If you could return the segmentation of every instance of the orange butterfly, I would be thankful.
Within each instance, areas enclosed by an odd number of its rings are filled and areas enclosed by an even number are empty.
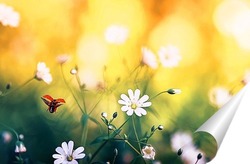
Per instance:
[[[44,101],[44,102],[47,106],[48,104],[48,110],[51,114],[52,113],[56,112],[57,108],[58,107],[64,104],[61,103],[66,103],[64,99],[60,98],[56,99],[53,98],[49,95],[45,95],[40,98]]]

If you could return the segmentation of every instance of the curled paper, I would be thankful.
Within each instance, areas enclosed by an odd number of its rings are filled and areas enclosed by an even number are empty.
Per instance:
[[[194,132],[206,132],[212,135],[216,141],[218,150],[215,158],[208,164],[229,163],[239,163],[239,161],[245,162],[249,161],[247,153],[250,150],[243,150],[249,148],[250,144],[250,131],[249,133],[250,125],[250,84],[248,84],[227,103],[220,109],[201,126]],[[245,153],[245,155],[242,154]]]

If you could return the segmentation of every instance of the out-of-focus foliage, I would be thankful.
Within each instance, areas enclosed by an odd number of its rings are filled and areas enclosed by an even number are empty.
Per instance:
[[[56,147],[60,146],[63,141],[73,140],[77,146],[82,145],[84,126],[83,115],[78,105],[84,106],[90,111],[94,106],[95,110],[90,115],[101,123],[101,113],[106,111],[109,117],[116,111],[119,117],[115,121],[115,125],[120,125],[126,120],[126,114],[122,112],[117,102],[120,98],[120,94],[127,93],[128,89],[140,89],[142,93],[152,97],[163,91],[173,88],[181,88],[181,94],[162,94],[151,100],[152,104],[146,116],[142,116],[137,123],[141,125],[138,129],[138,134],[148,130],[154,125],[164,125],[164,130],[155,134],[150,140],[156,152],[155,160],[164,163],[181,163],[186,160],[181,159],[171,147],[171,137],[178,131],[192,133],[217,110],[216,101],[210,102],[211,98],[215,99],[219,97],[210,91],[213,87],[224,86],[232,96],[246,83],[245,73],[250,69],[250,44],[249,37],[250,25],[249,21],[250,1],[246,0],[233,1],[203,0],[178,1],[168,0],[47,0],[40,1],[15,0],[2,0],[0,4],[12,6],[14,11],[19,12],[20,19],[17,27],[6,26],[0,22],[0,93],[4,95],[0,97],[0,122],[14,129],[25,136],[24,141],[27,151],[24,156],[37,163],[52,163]],[[112,161],[114,148],[118,148],[117,164],[132,159],[131,149],[120,142],[109,143],[97,156],[95,160]],[[36,79],[23,86],[27,80],[34,77],[37,69],[37,63],[42,61],[46,63],[54,80],[49,85]],[[47,107],[42,101],[40,97],[46,94],[59,98],[64,98],[66,103],[58,108],[57,112],[52,114],[46,111]],[[7,163],[8,159],[15,159],[15,139],[8,143],[0,142],[0,159]],[[103,134],[104,124],[99,125],[91,121],[86,121],[89,128],[86,143],[90,143],[99,135]],[[210,144],[202,143],[202,135],[195,144],[203,151],[207,150],[208,156],[213,157],[215,149]],[[88,155],[94,153],[99,145],[86,144],[84,152]],[[62,54],[67,54],[70,58],[65,64],[59,64],[55,57]],[[166,67],[159,56],[160,52],[165,56],[165,61],[173,57],[172,66]],[[69,72],[76,67],[79,80]],[[155,61],[155,67],[151,68],[148,62]],[[7,130],[5,126],[0,126],[0,132]],[[144,58],[145,53],[150,53],[152,57]],[[132,127],[127,127],[128,132]],[[149,51],[143,51],[143,47]]]

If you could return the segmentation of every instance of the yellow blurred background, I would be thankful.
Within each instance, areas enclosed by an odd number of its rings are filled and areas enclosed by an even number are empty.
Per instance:
[[[146,77],[150,79],[148,86],[149,94],[152,96],[164,90],[171,88],[178,88],[182,89],[182,94],[174,96],[163,94],[159,100],[155,100],[155,109],[159,109],[158,113],[162,114],[160,118],[153,118],[152,122],[157,124],[157,120],[170,130],[175,128],[176,124],[171,121],[178,119],[179,112],[199,113],[197,117],[198,123],[194,120],[189,120],[192,131],[196,128],[216,110],[210,106],[209,97],[209,90],[215,86],[224,86],[235,93],[242,85],[242,81],[245,73],[250,67],[250,0],[244,0],[181,0],[177,1],[173,0],[47,0],[41,1],[19,0],[2,0],[1,3],[12,6],[14,10],[20,14],[20,22],[18,27],[11,27],[0,25],[0,78],[2,84],[10,82],[16,86],[20,85],[35,74],[37,62],[44,61],[50,69],[53,79],[50,85],[43,84],[39,89],[40,94],[52,93],[57,97],[70,97],[69,93],[61,79],[60,65],[56,61],[57,55],[68,54],[71,58],[64,68],[67,81],[75,81],[69,72],[72,67],[78,66],[80,78],[88,90],[94,89],[103,82],[108,91],[119,81],[129,80],[133,81],[130,76],[131,71],[141,64],[142,56],[141,47],[148,47],[155,55],[162,46],[173,45],[178,48],[181,58],[177,67],[167,68],[160,66],[156,70],[151,68],[141,71],[140,77]],[[109,114],[113,113],[117,108],[117,98],[108,92],[96,113],[102,113],[103,105]],[[118,97],[121,92],[126,93],[128,88],[135,88],[135,84],[127,85],[115,87],[119,90],[114,94]],[[115,38],[107,31],[112,28],[122,33],[121,38]],[[67,99],[73,103],[73,97]],[[90,95],[90,100],[96,96]],[[94,102],[89,102],[90,107]]]

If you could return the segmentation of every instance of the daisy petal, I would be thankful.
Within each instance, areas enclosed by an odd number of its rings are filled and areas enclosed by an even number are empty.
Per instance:
[[[76,156],[85,150],[84,149],[83,147],[79,147],[75,150],[74,151],[72,155],[73,155],[73,158],[75,158],[75,156]]]
[[[129,109],[127,112],[127,115],[130,116],[133,114],[133,109]]]
[[[64,159],[60,158],[56,160],[55,159],[54,164],[59,164],[63,163]]]
[[[122,105],[127,105],[128,103],[126,101],[122,100],[118,100],[118,103]]]
[[[125,101],[126,102],[130,102],[130,99],[126,96],[128,95],[122,94],[121,97],[121,99]]]
[[[56,152],[62,155],[66,155],[65,154],[64,150],[60,147],[57,147],[55,150]]]
[[[141,112],[140,113],[143,115],[146,115],[147,113],[147,111],[146,110],[142,108],[138,108],[137,110]]]
[[[136,89],[134,95],[135,102],[136,101],[140,100],[139,99],[140,94],[140,90],[138,89]],[[143,95],[143,97],[144,97],[144,96]]]
[[[62,145],[62,147],[66,155],[67,154],[68,156],[68,147],[66,142],[63,142]]]
[[[150,102],[146,102],[142,104],[141,107],[148,107],[152,105],[152,103]]]
[[[68,144],[68,153],[71,154],[72,154],[74,143],[73,141],[69,141]]]
[[[149,98],[149,96],[148,95],[144,95],[144,96],[140,98],[139,102],[142,103],[146,102]]]
[[[140,110],[136,109],[138,110],[135,110],[135,114],[140,117],[142,116]]]
[[[127,106],[122,106],[121,109],[122,111],[126,111],[130,109],[132,109]]]
[[[63,158],[63,156],[59,154],[53,154],[52,157],[56,159],[59,158]]]
[[[128,101],[130,101],[134,99],[134,95],[132,90],[130,89],[129,88],[128,93],[130,100]]]
[[[81,159],[85,157],[85,155],[86,154],[82,153],[77,155],[73,158],[77,159]]]

